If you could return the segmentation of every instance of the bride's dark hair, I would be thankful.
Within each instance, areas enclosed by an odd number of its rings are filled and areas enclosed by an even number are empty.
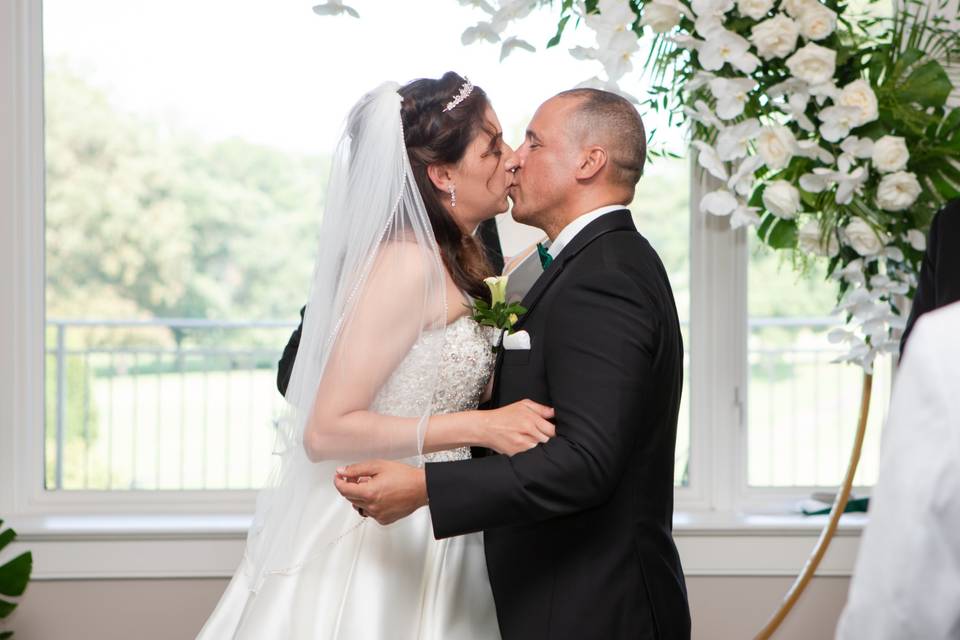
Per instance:
[[[476,85],[469,96],[452,109],[445,112],[444,108],[460,91],[465,79],[454,72],[448,72],[439,79],[418,79],[407,84],[398,91],[403,98],[401,112],[405,141],[410,163],[431,223],[445,265],[456,285],[474,297],[489,300],[489,292],[482,280],[494,273],[483,248],[473,236],[464,233],[441,203],[441,192],[428,177],[427,168],[431,163],[454,164],[462,160],[470,143],[482,131],[495,135],[486,121],[485,112],[489,103],[485,92]]]

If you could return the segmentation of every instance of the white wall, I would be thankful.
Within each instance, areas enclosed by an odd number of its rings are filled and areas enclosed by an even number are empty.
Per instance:
[[[18,640],[73,640],[91,638],[102,640],[173,640],[194,638],[228,582],[224,579],[175,580],[46,581],[33,583],[11,621]],[[752,638],[772,612],[791,582],[789,577],[690,577],[688,587],[693,619],[693,640],[735,640]],[[816,640],[832,638],[839,614],[845,602],[849,579],[845,577],[820,577],[815,579],[777,636],[775,640]]]

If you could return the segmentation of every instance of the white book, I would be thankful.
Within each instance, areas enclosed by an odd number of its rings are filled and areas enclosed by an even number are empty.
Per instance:
[[[506,292],[506,298],[508,302],[520,302],[544,271],[540,261],[538,252],[534,249],[523,259],[512,265],[503,273],[509,277]]]

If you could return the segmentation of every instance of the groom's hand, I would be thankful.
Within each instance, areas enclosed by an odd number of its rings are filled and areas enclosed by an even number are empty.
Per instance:
[[[405,517],[419,508],[427,504],[427,496],[425,474],[423,469],[392,461],[376,460],[338,468],[334,481],[337,490],[359,510],[361,515],[370,516],[382,525],[390,524]]]

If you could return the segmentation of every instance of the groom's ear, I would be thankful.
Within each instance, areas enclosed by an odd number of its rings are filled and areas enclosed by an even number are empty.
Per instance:
[[[576,180],[590,180],[597,176],[607,164],[608,158],[606,150],[602,147],[598,146],[593,146],[585,149],[580,157],[576,173]]]
[[[427,166],[427,173],[428,177],[436,189],[443,191],[447,191],[449,185],[453,182],[453,177],[450,171],[449,165],[441,164],[431,164]]]

